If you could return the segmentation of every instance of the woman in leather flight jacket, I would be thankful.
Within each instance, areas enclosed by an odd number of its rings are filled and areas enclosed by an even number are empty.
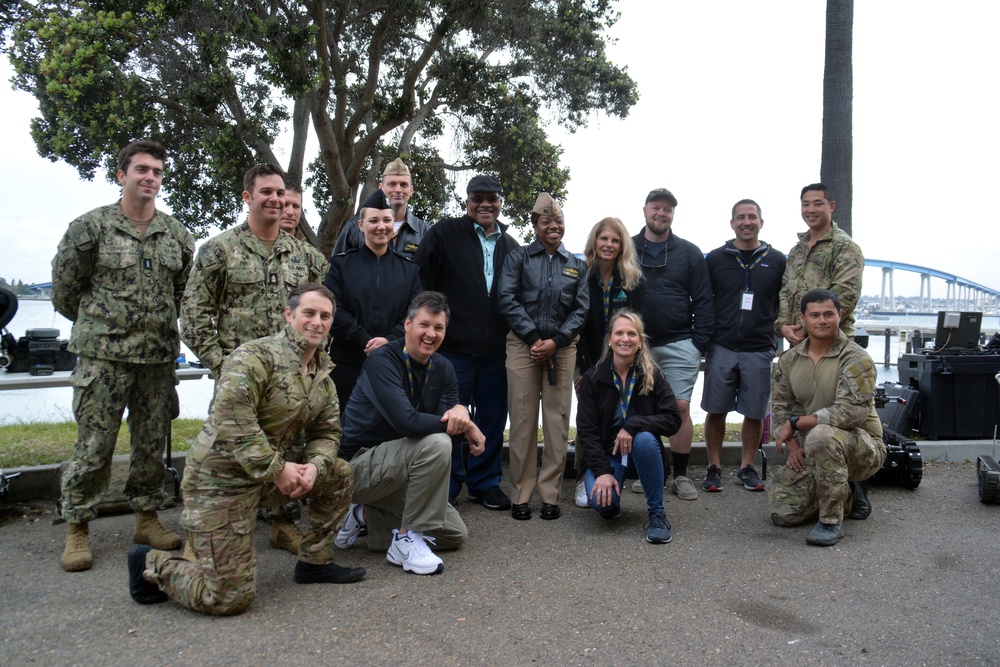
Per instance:
[[[531,214],[536,240],[527,246],[516,249],[508,256],[500,276],[499,310],[511,326],[506,343],[509,411],[511,417],[510,456],[512,517],[523,520],[531,518],[530,500],[537,484],[542,503],[541,519],[557,519],[560,515],[559,503],[560,485],[565,464],[576,352],[577,334],[583,325],[589,306],[586,264],[563,247],[564,221],[560,207],[548,193],[540,193]],[[541,472],[536,475],[537,429],[540,398],[544,439]]]

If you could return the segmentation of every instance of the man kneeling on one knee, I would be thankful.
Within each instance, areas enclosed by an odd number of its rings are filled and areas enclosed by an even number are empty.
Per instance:
[[[130,594],[138,604],[151,604],[171,598],[200,613],[229,616],[244,611],[255,598],[254,532],[257,507],[261,500],[277,493],[292,499],[309,498],[309,523],[301,542],[294,574],[295,583],[351,583],[365,576],[364,568],[341,567],[333,563],[333,542],[337,527],[347,512],[352,488],[350,466],[337,456],[341,433],[339,408],[334,384],[329,376],[332,364],[323,350],[334,315],[334,296],[319,283],[306,283],[290,292],[285,315],[288,327],[280,334],[251,341],[237,348],[223,363],[210,416],[188,456],[183,479],[184,511],[180,522],[187,532],[192,557],[137,545],[129,553]],[[302,465],[286,460],[287,451],[302,434],[305,442]]]
[[[452,451],[452,436],[464,434],[474,456],[483,453],[486,438],[471,419],[467,407],[458,404],[458,380],[450,361],[436,353],[444,339],[450,312],[446,297],[438,292],[422,292],[412,300],[404,324],[404,336],[371,352],[344,411],[344,435],[341,455],[350,460],[354,475],[353,503],[334,542],[340,548],[348,550],[359,536],[367,531],[369,551],[387,551],[387,561],[415,574],[436,574],[443,571],[443,562],[427,545],[428,541],[439,549],[457,549],[467,538],[467,528],[448,498]]]
[[[867,494],[867,480],[881,468],[886,456],[881,423],[874,404],[876,374],[873,362],[865,350],[850,340],[839,329],[842,314],[838,297],[830,290],[816,289],[804,294],[800,306],[807,339],[781,356],[774,372],[772,392],[772,414],[775,424],[781,424],[775,435],[779,454],[783,445],[788,447],[787,464],[776,472],[768,489],[769,508],[775,525],[794,526],[818,516],[819,521],[806,538],[808,544],[831,547],[844,536],[842,518],[866,519],[872,509]]]

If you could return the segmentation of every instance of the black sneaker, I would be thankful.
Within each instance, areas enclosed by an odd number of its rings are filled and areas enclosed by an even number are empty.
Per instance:
[[[340,566],[334,563],[319,565],[297,560],[293,577],[295,583],[303,584],[320,583],[329,583],[340,584],[357,582],[365,576],[366,570],[362,567],[353,568]]]
[[[745,489],[752,491],[765,491],[765,486],[758,474],[751,464],[738,470],[737,478],[743,485]]]
[[[146,555],[153,549],[147,545],[133,545],[128,553],[129,585],[131,598],[137,603],[145,605],[160,603],[167,600],[168,596],[155,584],[149,582],[142,576],[146,566]]]
[[[704,491],[709,492],[721,492],[722,488],[721,471],[718,466],[713,464],[708,467],[702,486]]]
[[[807,544],[822,546],[831,546],[836,545],[839,540],[845,536],[842,524],[825,524],[819,521],[806,537]]]
[[[468,499],[472,502],[483,505],[486,509],[501,511],[511,509],[511,502],[509,497],[501,490],[498,485],[487,490],[480,495],[468,494]]]
[[[663,512],[653,512],[649,514],[649,518],[643,529],[647,530],[645,540],[651,544],[665,544],[670,542],[672,538],[671,534],[670,525]]]

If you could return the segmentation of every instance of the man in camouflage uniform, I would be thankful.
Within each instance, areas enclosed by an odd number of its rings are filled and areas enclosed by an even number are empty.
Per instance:
[[[61,565],[67,571],[87,570],[92,566],[88,522],[94,518],[109,484],[113,454],[124,411],[127,407],[132,456],[125,492],[137,518],[133,541],[162,548],[177,548],[181,539],[162,525],[155,514],[165,498],[163,452],[169,424],[177,409],[175,361],[179,351],[177,320],[181,298],[194,254],[194,240],[181,223],[154,208],[162,180],[166,150],[154,141],[135,141],[119,153],[117,178],[123,189],[120,202],[93,210],[70,223],[52,263],[53,301],[56,310],[74,323],[69,349],[81,356],[70,380],[74,388],[73,408],[78,427],[77,443],[62,480],[62,515],[69,525]]]
[[[130,593],[137,603],[150,604],[170,598],[195,611],[216,615],[239,614],[251,604],[255,595],[255,558],[253,544],[256,508],[261,499],[274,494],[310,499],[308,528],[302,540],[294,573],[296,583],[349,583],[362,579],[364,568],[344,568],[333,563],[333,539],[346,512],[354,484],[350,464],[337,457],[341,433],[337,392],[329,376],[332,364],[323,350],[334,313],[333,295],[321,285],[310,282],[291,291],[285,313],[288,325],[282,333],[247,343],[228,356],[223,365],[210,415],[187,459],[182,486],[185,508],[180,521],[188,534],[194,559],[138,545],[129,552]],[[303,465],[287,460],[284,455],[301,434],[306,442]]]
[[[306,241],[305,237],[299,225],[302,214],[302,204],[303,194],[301,185],[297,182],[285,178],[285,203],[279,225],[282,230],[292,235],[297,239],[301,241]]]
[[[249,208],[248,221],[206,242],[199,250],[185,292],[181,312],[181,333],[184,341],[217,379],[225,356],[246,342],[282,331],[288,292],[307,282],[323,282],[329,265],[317,249],[282,230],[279,223],[285,204],[284,173],[275,165],[257,164],[244,174],[243,198]],[[272,522],[271,546],[297,553],[302,534],[295,522],[299,513],[298,503],[282,503],[279,496],[267,502]]]
[[[783,445],[788,446],[788,458],[785,466],[778,469],[768,487],[769,510],[774,523],[783,526],[797,525],[818,515],[819,521],[807,537],[807,543],[822,546],[834,546],[844,535],[842,521],[846,512],[849,519],[866,519],[872,510],[864,482],[882,467],[886,456],[881,423],[874,404],[876,374],[873,362],[864,349],[852,342],[840,328],[841,312],[839,299],[832,291],[818,289],[806,292],[799,305],[807,337],[805,341],[780,357],[774,373],[772,391],[773,423],[781,425],[774,436],[780,454]]]
[[[804,186],[801,195],[801,216],[810,229],[798,235],[799,240],[789,253],[779,298],[779,313],[774,325],[775,332],[794,347],[807,336],[796,308],[805,293],[813,289],[828,289],[837,295],[843,307],[843,315],[840,326],[847,336],[853,338],[854,310],[861,294],[864,256],[860,248],[847,233],[840,229],[831,217],[837,204],[830,196],[828,187],[821,183]]]

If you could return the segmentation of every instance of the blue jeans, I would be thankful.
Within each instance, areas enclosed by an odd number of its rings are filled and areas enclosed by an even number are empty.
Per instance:
[[[503,436],[507,418],[507,378],[504,352],[481,356],[441,352],[453,364],[459,384],[459,403],[467,406],[474,405],[474,421],[486,438],[485,452],[479,456],[469,456],[464,464],[469,445],[463,440],[454,440],[449,496],[456,496],[465,482],[471,495],[480,495],[489,489],[501,485]]]
[[[628,470],[637,475],[643,486],[649,512],[664,512],[663,495],[664,478],[660,439],[648,432],[640,432],[633,437],[633,448],[628,459]],[[588,469],[585,474],[584,479],[588,502],[592,508],[605,518],[614,517],[618,512],[620,498],[619,494],[613,493],[612,503],[608,506],[599,506],[591,496],[596,479],[592,471]],[[613,469],[613,474],[619,485],[622,485],[626,470],[622,464],[620,454],[608,456],[608,460]]]

